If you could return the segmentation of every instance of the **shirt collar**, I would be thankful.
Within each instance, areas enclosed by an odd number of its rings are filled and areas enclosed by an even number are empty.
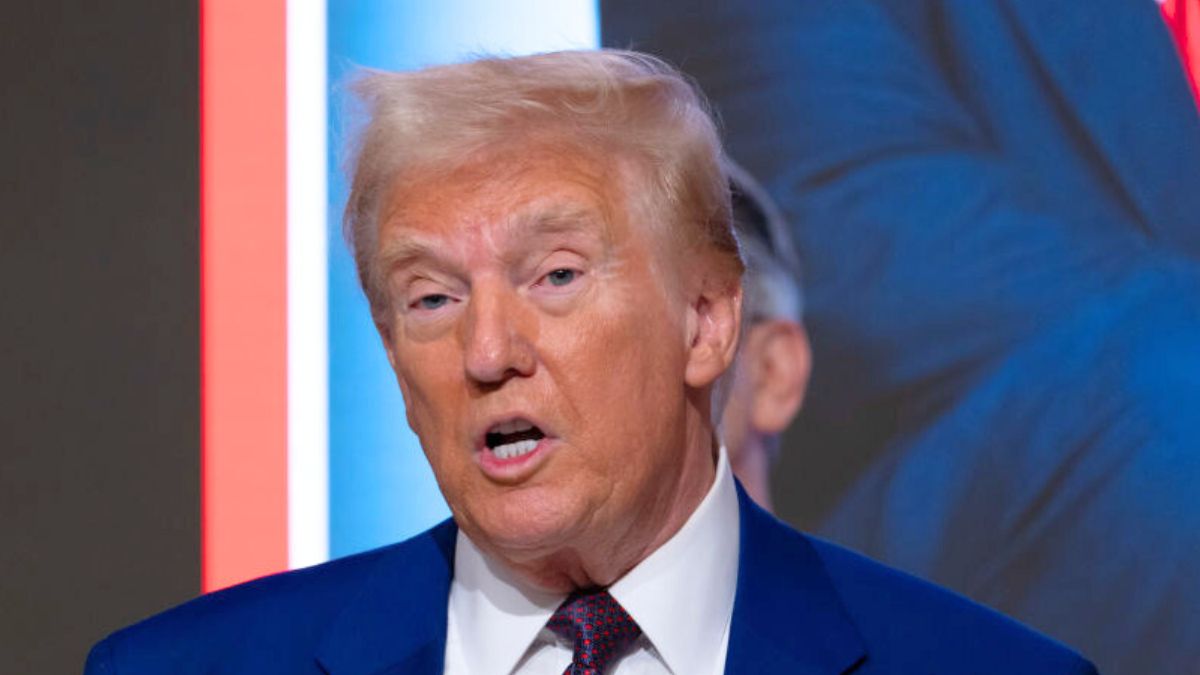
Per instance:
[[[724,447],[720,451],[713,486],[682,528],[670,539],[609,588],[610,593],[636,621],[672,672],[677,673],[711,672],[716,661],[724,652],[736,587],[739,547],[739,525],[737,492]]]
[[[530,586],[499,563],[488,558],[460,529],[457,536],[453,578],[448,603],[448,619],[453,629],[448,632],[470,647],[460,650],[467,672],[498,675],[510,673],[549,618],[565,598],[564,594],[548,593]]]
[[[697,508],[677,533],[608,589],[632,617],[673,673],[706,672],[723,652],[736,589],[739,531],[737,493],[724,446],[719,451],[715,481]],[[462,652],[470,673],[510,673],[566,596],[537,590],[482,553],[461,530],[457,535],[454,574],[449,601],[449,619],[463,643],[471,647]]]

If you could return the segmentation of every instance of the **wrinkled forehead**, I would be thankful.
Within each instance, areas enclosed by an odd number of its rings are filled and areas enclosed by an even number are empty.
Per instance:
[[[377,258],[386,263],[402,253],[407,241],[439,237],[446,241],[473,239],[495,240],[586,231],[612,245],[646,239],[653,221],[645,213],[643,194],[639,194],[636,164],[615,155],[607,157],[562,143],[553,145],[511,145],[495,148],[452,166],[414,167],[397,175],[380,217]]]

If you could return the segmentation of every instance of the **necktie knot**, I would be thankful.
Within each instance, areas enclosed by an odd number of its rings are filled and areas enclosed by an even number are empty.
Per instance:
[[[626,650],[641,634],[641,630],[636,623],[614,598],[604,589],[582,592],[577,592],[568,597],[549,620],[547,626],[557,634],[572,641],[574,646],[572,663],[563,675],[603,675],[610,664]]]

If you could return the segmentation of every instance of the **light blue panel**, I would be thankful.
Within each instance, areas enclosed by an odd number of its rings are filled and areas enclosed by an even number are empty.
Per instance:
[[[463,60],[474,54],[520,54],[576,47],[594,47],[600,42],[597,0],[331,0],[328,7],[330,104],[330,263],[329,268],[330,430],[330,555],[338,557],[412,536],[449,515],[415,437],[407,427],[403,403],[357,283],[353,260],[341,239],[340,218],[348,186],[341,170],[345,101],[342,84],[356,66],[399,70]]]

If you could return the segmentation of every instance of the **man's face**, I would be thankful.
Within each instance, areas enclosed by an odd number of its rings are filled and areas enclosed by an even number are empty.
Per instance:
[[[551,564],[593,551],[616,551],[647,544],[655,529],[680,519],[678,509],[692,507],[712,479],[711,454],[694,450],[709,443],[690,404],[685,372],[689,365],[687,293],[652,224],[630,211],[620,187],[626,183],[612,165],[542,152],[497,155],[447,175],[399,181],[382,213],[377,259],[385,272],[388,305],[379,324],[406,403],[407,413],[458,524],[477,544],[519,567]],[[535,571],[545,585],[566,587],[588,583],[587,572],[567,571],[565,580]]]

